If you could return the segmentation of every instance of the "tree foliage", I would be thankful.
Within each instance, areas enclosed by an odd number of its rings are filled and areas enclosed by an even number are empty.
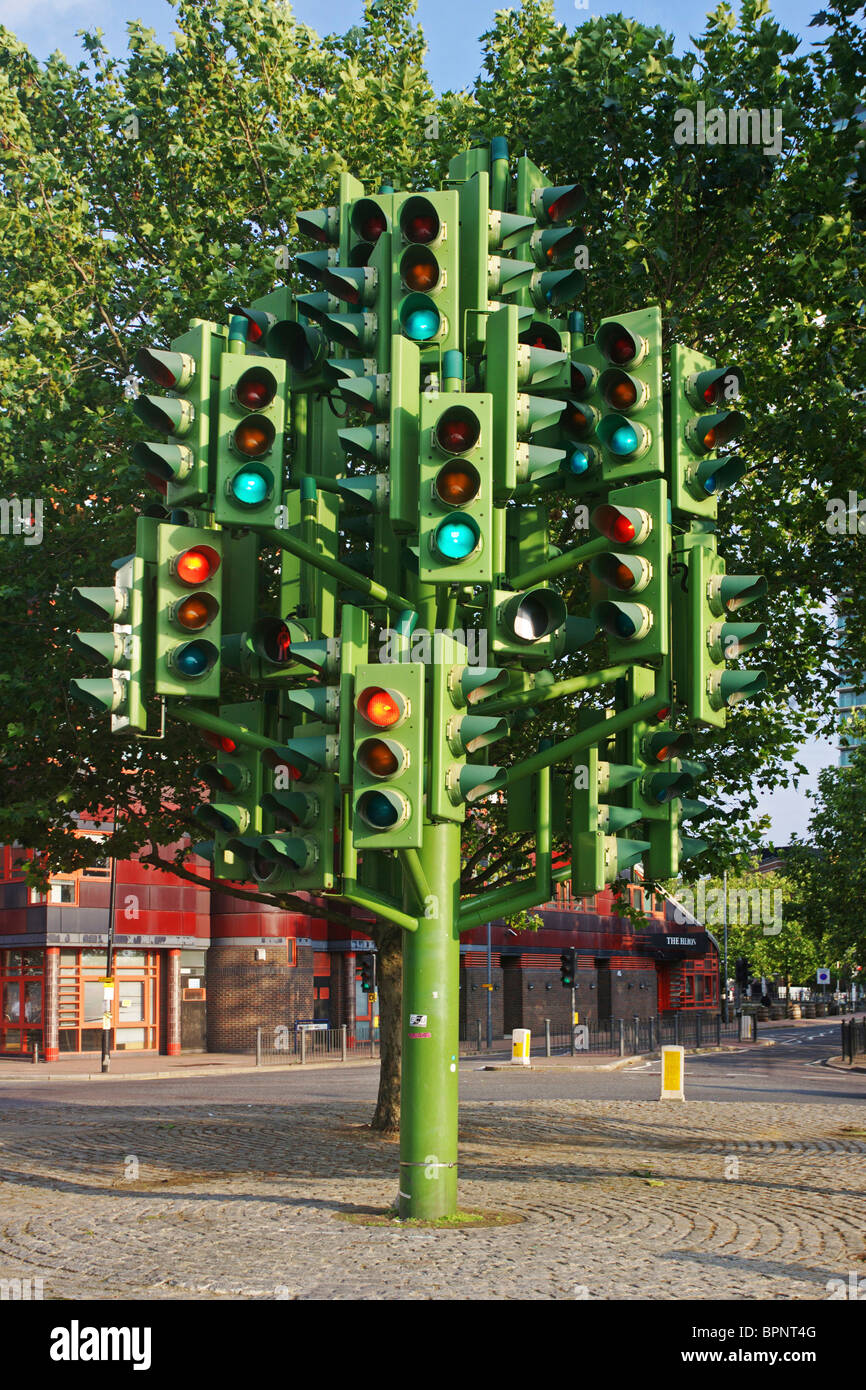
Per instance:
[[[826,959],[818,964],[842,961],[846,969],[858,964],[866,966],[866,925],[862,908],[866,897],[866,745],[853,750],[849,766],[827,769],[819,774],[817,794],[806,837],[796,839],[788,854],[786,866],[795,910],[808,936],[825,944]],[[861,736],[866,735],[866,723],[859,726]]]

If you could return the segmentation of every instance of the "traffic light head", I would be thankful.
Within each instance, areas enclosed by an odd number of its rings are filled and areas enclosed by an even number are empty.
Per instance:
[[[561,984],[567,988],[573,988],[576,981],[576,950],[573,948],[567,948],[560,954],[560,972]]]
[[[601,477],[609,482],[664,474],[664,444],[662,386],[662,347],[660,310],[654,306],[601,322],[593,343],[572,353],[571,376],[572,393],[579,406],[572,411],[572,421],[563,420],[563,427],[580,443],[587,443],[599,450]],[[599,470],[598,460],[590,458],[582,469],[580,459],[574,472],[588,483]]]
[[[160,525],[158,531],[156,606],[156,658],[155,679],[157,695],[195,694],[200,697],[217,698],[220,690],[221,590],[222,537],[218,531],[184,526]]]
[[[447,190],[441,193],[408,195],[401,200],[395,195],[391,276],[392,333],[404,335],[418,346],[423,364],[438,361],[439,353],[459,346],[459,270],[457,236],[458,216],[458,194]]]
[[[767,685],[763,671],[726,670],[726,662],[738,658],[766,640],[767,630],[763,623],[729,622],[728,618],[766,591],[766,580],[756,576],[726,576],[724,560],[716,553],[713,535],[699,537],[707,543],[680,544],[677,551],[678,566],[684,573],[683,582],[673,586],[673,669],[680,697],[692,721],[724,728],[728,709],[758,694]]]
[[[744,373],[736,366],[717,366],[712,358],[675,344],[671,348],[670,436],[672,502],[674,510],[690,515],[714,518],[717,513],[717,494],[733,485],[747,470],[746,462],[734,455],[717,453],[718,449],[730,443],[741,433],[746,423],[745,416],[730,405],[738,399],[744,383]]]
[[[540,187],[533,190],[530,201],[532,210],[540,226],[560,226],[567,223],[586,206],[586,190],[579,184],[573,183],[567,185],[552,187]]]
[[[491,532],[492,522],[492,405],[490,395],[447,395],[421,399],[421,461],[419,511],[419,576],[422,582],[462,582],[489,583],[492,578]]]
[[[353,842],[357,848],[419,848],[423,832],[424,710],[424,667],[419,663],[360,665],[356,672],[354,711]]]
[[[170,350],[145,347],[139,349],[133,360],[134,370],[161,389],[171,393],[166,396],[140,394],[133,403],[133,411],[148,429],[165,436],[165,440],[138,443],[133,450],[133,459],[144,471],[149,482],[170,505],[184,504],[195,505],[207,499],[210,489],[209,466],[209,445],[211,422],[211,380],[224,345],[226,329],[201,321],[173,342]]]
[[[668,577],[670,546],[666,484],[660,479],[611,492],[607,501],[596,508],[591,515],[592,525],[616,547],[592,558],[590,565],[594,600],[593,617],[607,635],[609,652],[613,659],[650,660],[666,655],[669,648]]]
[[[286,373],[285,362],[274,359],[252,359],[248,356],[233,353],[222,356],[220,377],[220,407],[214,516],[219,524],[241,526],[272,526],[282,498]]]
[[[113,623],[112,631],[75,633],[71,641],[72,648],[89,661],[110,666],[110,675],[96,678],[76,678],[69,684],[73,696],[97,712],[110,712],[112,732],[121,732],[131,727],[146,732],[147,722],[144,700],[145,661],[149,665],[149,651],[145,651],[144,625],[149,616],[145,611],[146,569],[143,559],[137,556],[117,565],[114,588],[77,587],[73,591],[73,600],[89,617]],[[139,532],[144,524],[139,520]]]

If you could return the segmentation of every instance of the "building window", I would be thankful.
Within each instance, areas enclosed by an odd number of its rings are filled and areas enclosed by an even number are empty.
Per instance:
[[[113,977],[115,981],[114,996],[111,1005],[112,1049],[116,1051],[156,1049],[158,1042],[158,1007],[159,953],[139,950],[118,950],[114,956]],[[60,1050],[64,1052],[95,1051],[101,1048],[106,950],[62,950],[60,962],[59,1007]]]
[[[35,1043],[42,1045],[43,1006],[43,955],[42,951],[9,950],[0,952],[0,1052],[31,1052]]]
[[[48,901],[53,905],[75,905],[76,899],[76,880],[52,880],[49,885]]]
[[[103,857],[94,864],[83,869],[82,873],[84,877],[89,878],[105,880],[109,880],[111,872],[109,861]]]
[[[16,844],[11,847],[10,858],[10,875],[13,877],[19,877],[23,876],[24,869],[28,856],[27,849]]]

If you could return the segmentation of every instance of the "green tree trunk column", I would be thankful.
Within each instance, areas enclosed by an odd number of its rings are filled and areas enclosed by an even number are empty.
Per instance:
[[[426,824],[420,858],[431,893],[418,932],[405,933],[403,951],[403,1034],[400,1150],[399,1213],[404,1218],[432,1219],[455,1214],[457,1207],[458,1048],[459,1009],[459,937],[456,926],[460,873],[460,824],[448,823]]]

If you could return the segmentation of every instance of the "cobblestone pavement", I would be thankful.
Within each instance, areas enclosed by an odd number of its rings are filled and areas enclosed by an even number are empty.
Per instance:
[[[866,1129],[861,1108],[852,1106],[525,1100],[464,1103],[461,1108],[460,1206],[513,1213],[518,1224],[436,1231],[355,1225],[336,1218],[340,1212],[388,1206],[396,1196],[397,1145],[368,1131],[368,1103],[278,1105],[102,1108],[72,1104],[0,1108],[0,1279],[43,1277],[45,1298],[548,1299],[825,1298],[828,1279],[866,1274]]]

